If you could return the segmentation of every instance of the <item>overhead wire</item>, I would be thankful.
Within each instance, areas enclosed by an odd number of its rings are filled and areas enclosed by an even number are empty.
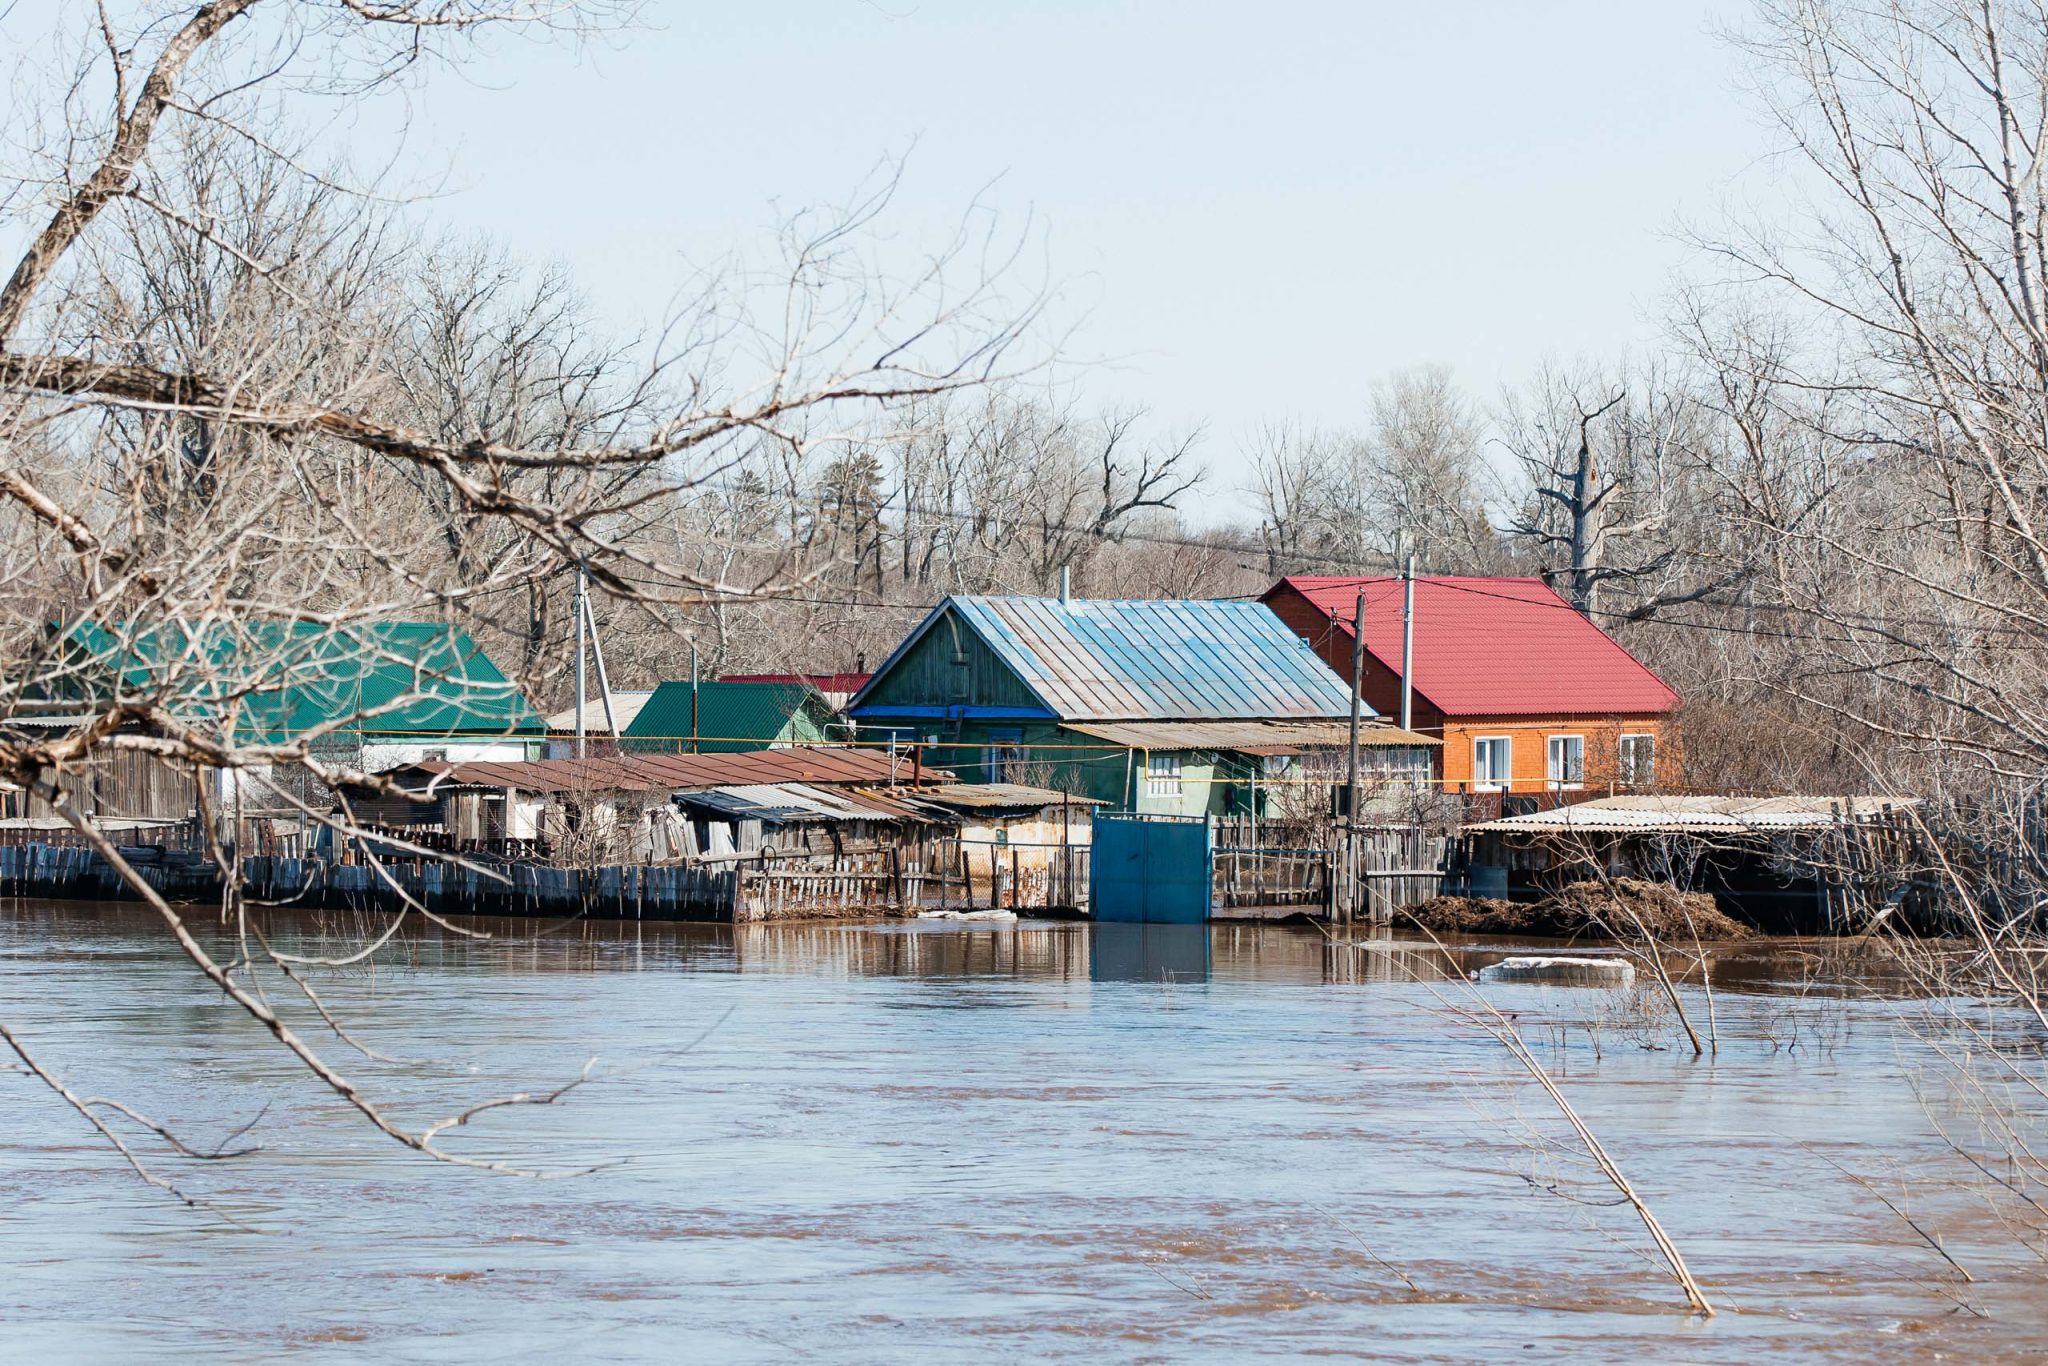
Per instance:
[[[1347,572],[1328,576],[1398,584],[1397,560],[1305,552],[1277,552],[1271,547],[1242,541],[1131,530],[1109,530],[1088,524],[1024,517],[1017,519],[1062,535],[1077,535],[1105,544],[1135,543],[1259,557],[1291,565],[1319,565]],[[1635,611],[1576,606],[1568,601],[1543,602],[1451,580],[1513,577],[1476,575],[1423,576],[1434,588],[1511,601],[1530,607],[1569,611],[1586,618],[1603,618],[1617,625],[1642,624],[1769,639],[1815,641],[1809,632],[1770,629],[1756,625],[1692,620],[1674,616],[1644,616]],[[1844,616],[1859,617],[1864,628],[1875,634],[1887,627],[1987,631],[2013,635],[2030,644],[2048,645],[2048,632],[2030,634],[2019,626],[1970,627],[1934,618],[1876,617],[1868,613],[1822,615],[1811,609],[1783,603],[1742,603],[1745,611],[1832,621],[1854,631],[1858,625]],[[740,603],[784,602],[927,613],[939,604],[892,601],[882,597],[836,597],[780,592],[727,595],[724,601]],[[912,515],[962,521],[1001,521],[1000,517],[987,513],[900,503],[876,505],[875,515],[902,510]],[[764,490],[708,480],[690,487],[717,492],[759,494]],[[1819,639],[1817,643],[1849,644],[1854,638]],[[1704,603],[1708,606],[1731,606],[1726,603]],[[1251,594],[1234,600],[1256,600]]]

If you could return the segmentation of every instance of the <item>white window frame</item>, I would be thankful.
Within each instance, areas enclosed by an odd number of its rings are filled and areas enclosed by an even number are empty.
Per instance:
[[[1585,769],[1586,738],[1583,734],[1563,733],[1546,736],[1546,783],[1552,791],[1579,790],[1585,786]],[[1571,777],[1560,776],[1561,767],[1559,763],[1560,747],[1576,741],[1578,763],[1576,775]]]
[[[1507,791],[1511,786],[1513,779],[1513,737],[1509,735],[1474,736],[1472,788],[1476,791],[1487,792]],[[1504,758],[1504,775],[1498,779],[1488,776],[1482,776],[1482,766],[1480,758],[1486,746],[1499,745]]]
[[[1147,797],[1180,798],[1184,793],[1182,756],[1178,752],[1164,751],[1153,751],[1147,753],[1146,792]]]
[[[1617,781],[1619,785],[1634,788],[1654,786],[1658,744],[1656,732],[1624,732],[1619,736],[1617,758]],[[1638,765],[1630,753],[1633,746],[1630,742],[1640,742],[1648,747],[1648,765]]]

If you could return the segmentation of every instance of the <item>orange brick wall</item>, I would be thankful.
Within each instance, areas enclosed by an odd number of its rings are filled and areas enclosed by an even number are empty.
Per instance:
[[[1548,741],[1551,736],[1580,735],[1585,741],[1585,789],[1607,789],[1616,779],[1621,734],[1651,734],[1656,736],[1655,776],[1658,787],[1672,787],[1680,781],[1682,760],[1675,727],[1668,716],[1650,715],[1621,717],[1459,718],[1443,724],[1443,777],[1447,791],[1470,791],[1477,738],[1505,736],[1511,739],[1512,792],[1540,792],[1548,787]]]

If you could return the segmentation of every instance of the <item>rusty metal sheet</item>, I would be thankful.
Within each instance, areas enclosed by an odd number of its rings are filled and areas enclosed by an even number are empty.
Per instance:
[[[643,754],[527,761],[426,761],[401,772],[424,774],[435,787],[508,787],[533,794],[582,791],[650,791],[788,782],[833,785],[886,785],[892,776],[890,756],[884,751],[835,746],[805,746],[729,753],[688,755]],[[928,783],[950,782],[951,773],[926,767],[920,775]],[[898,780],[909,777],[910,759],[900,752],[894,760]]]

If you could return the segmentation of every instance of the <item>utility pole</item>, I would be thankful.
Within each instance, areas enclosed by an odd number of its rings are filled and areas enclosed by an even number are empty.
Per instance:
[[[582,618],[587,632],[608,731],[615,741],[620,737],[608,674],[587,589],[582,596]]]
[[[585,627],[587,607],[587,585],[584,567],[579,560],[575,585],[575,614],[576,622],[575,656],[575,754],[579,759],[586,756],[586,642]]]
[[[1355,919],[1357,906],[1356,845],[1356,813],[1359,795],[1359,743],[1363,662],[1364,656],[1363,633],[1366,604],[1366,588],[1361,582],[1355,605],[1349,728],[1347,792],[1345,823],[1342,919],[1347,922]]]
[[[1404,730],[1411,730],[1412,714],[1412,680],[1414,593],[1414,555],[1410,548],[1404,557],[1403,570],[1404,592],[1400,716],[1400,727]]]
[[[691,646],[691,730],[690,753],[698,753],[700,716],[699,709],[699,670],[698,653],[696,643],[692,639]]]

